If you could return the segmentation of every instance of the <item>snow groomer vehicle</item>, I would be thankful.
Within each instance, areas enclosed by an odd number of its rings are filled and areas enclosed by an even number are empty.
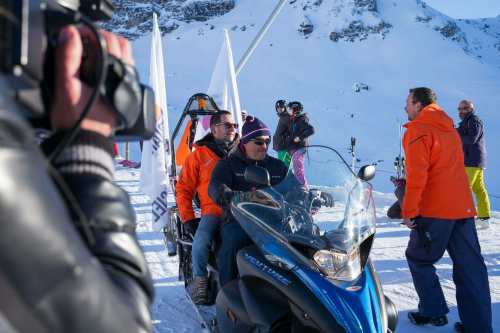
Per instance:
[[[388,333],[395,331],[398,321],[398,313],[393,303],[384,294],[376,271],[370,259],[370,252],[374,241],[376,220],[371,184],[367,182],[375,176],[374,166],[364,166],[356,176],[337,152],[329,147],[311,146],[300,150],[305,157],[304,168],[307,187],[298,182],[291,167],[284,181],[275,186],[243,193],[234,197],[231,203],[231,209],[238,222],[255,244],[239,250],[237,257],[239,277],[227,284],[221,289],[218,283],[218,251],[220,239],[215,238],[209,262],[209,285],[212,306],[195,306],[205,327],[215,332],[366,332]],[[190,257],[192,241],[183,231],[182,222],[172,206],[171,222],[164,229],[166,245],[170,255],[179,254],[179,277],[185,281],[188,299],[193,290],[191,261]],[[257,166],[249,166],[244,173],[247,181],[262,185],[270,185],[270,179],[267,170]],[[323,205],[322,192],[328,193],[336,201],[332,208]]]

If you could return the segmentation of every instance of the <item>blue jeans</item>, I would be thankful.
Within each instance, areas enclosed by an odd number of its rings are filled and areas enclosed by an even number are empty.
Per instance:
[[[446,249],[453,262],[453,278],[456,288],[456,296],[459,315],[463,325],[468,333],[492,333],[492,316],[490,291],[486,265],[482,256],[475,226],[474,217],[454,220],[423,217],[422,221],[431,238],[431,246],[430,253],[426,254],[424,249],[419,246],[418,231],[412,230],[410,234],[410,238],[406,252],[406,257],[417,293],[419,297],[419,313],[425,317],[437,317],[442,316],[449,312],[439,281],[434,264],[440,260]]]
[[[220,249],[219,262],[219,281],[221,288],[226,284],[234,279],[238,276],[238,270],[236,258],[237,251],[253,243],[238,223],[233,222],[226,225],[221,231],[222,244]]]
[[[208,276],[207,267],[210,252],[210,248],[213,237],[219,229],[221,220],[217,215],[205,214],[201,219],[193,241],[192,251],[193,267],[193,272],[194,276],[205,278]]]

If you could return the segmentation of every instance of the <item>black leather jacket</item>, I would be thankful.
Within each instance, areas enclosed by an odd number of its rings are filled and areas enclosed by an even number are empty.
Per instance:
[[[75,222],[77,213],[68,211],[68,206],[48,171],[47,162],[33,142],[32,129],[12,111],[6,111],[0,99],[0,220],[0,291],[0,324],[7,322],[17,332],[154,332],[151,320],[150,307],[154,292],[152,280],[143,254],[135,236],[135,220],[128,195],[114,183],[101,177],[86,174],[65,176],[64,180],[68,189],[74,196],[88,222],[89,232],[85,237],[81,222]]]

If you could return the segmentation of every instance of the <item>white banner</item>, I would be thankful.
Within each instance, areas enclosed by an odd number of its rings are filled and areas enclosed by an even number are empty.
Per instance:
[[[227,29],[223,29],[224,40],[209,87],[207,94],[213,98],[220,110],[227,110],[233,115],[235,122],[240,125],[238,131],[241,135],[242,118],[238,91],[231,47]],[[207,116],[201,119],[196,131],[195,140],[196,141],[202,138],[208,133],[210,132],[209,120],[211,116]]]
[[[155,133],[152,139],[144,142],[141,163],[141,168],[139,186],[140,191],[149,196],[152,201],[152,225],[164,222],[165,224],[168,219],[167,196],[169,185],[169,177],[168,170],[171,165],[170,144],[165,83],[163,61],[161,35],[158,27],[156,14],[153,14],[153,27],[150,64],[150,78],[149,83],[155,94],[155,110],[156,118]]]

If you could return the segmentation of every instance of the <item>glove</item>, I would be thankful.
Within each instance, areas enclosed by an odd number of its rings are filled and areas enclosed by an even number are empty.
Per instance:
[[[417,226],[415,229],[418,233],[419,240],[419,244],[421,248],[424,248],[426,254],[430,254],[431,248],[431,237],[429,233],[423,224],[420,216],[418,216],[414,219]]]
[[[404,186],[405,184],[405,179],[400,179],[396,178],[393,176],[391,176],[390,179],[391,183],[392,181],[395,186]]]
[[[321,192],[321,197],[324,201],[324,204],[322,204],[326,207],[334,207],[335,202],[334,201],[333,197],[328,193],[324,192]]]
[[[285,201],[292,204],[299,206],[303,206],[308,200],[309,193],[304,186],[294,186],[293,190],[288,192],[287,193],[285,197]]]
[[[193,238],[198,228],[199,223],[201,219],[200,218],[196,218],[194,219],[189,220],[185,222],[184,223],[184,228],[185,232],[193,236]]]
[[[227,191],[222,194],[222,200],[224,205],[229,205],[234,196],[238,195],[239,194],[244,193],[241,191]]]

